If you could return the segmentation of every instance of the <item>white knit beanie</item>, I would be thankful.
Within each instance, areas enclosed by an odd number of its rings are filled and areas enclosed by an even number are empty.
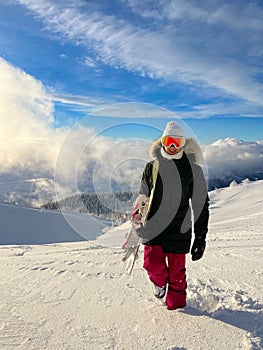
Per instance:
[[[168,122],[162,136],[172,136],[185,137],[184,132],[178,125],[176,122],[172,121],[169,121],[171,122]]]

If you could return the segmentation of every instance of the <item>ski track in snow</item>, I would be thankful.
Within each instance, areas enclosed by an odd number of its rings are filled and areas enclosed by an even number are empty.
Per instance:
[[[39,245],[0,246],[0,279],[1,283],[0,306],[1,313],[0,326],[0,350],[23,349],[28,350],[39,349],[69,350],[88,349],[151,349],[192,350],[231,349],[258,350],[263,348],[262,281],[262,204],[259,200],[259,184],[255,185],[257,192],[251,190],[252,185],[246,185],[252,194],[242,193],[242,186],[232,189],[232,204],[226,203],[226,199],[231,195],[231,189],[221,190],[216,193],[218,205],[212,211],[207,248],[204,258],[197,262],[192,262],[189,255],[187,261],[187,278],[188,284],[187,305],[185,309],[170,311],[166,309],[163,302],[153,297],[150,283],[142,266],[142,248],[132,276],[126,276],[121,262],[122,252],[118,246],[123,240],[127,225],[110,230],[96,241]],[[242,204],[235,205],[234,198],[247,197],[246,205],[250,203],[242,217],[237,215]],[[232,221],[229,208],[234,216]],[[114,246],[110,247],[110,243],[114,242]]]

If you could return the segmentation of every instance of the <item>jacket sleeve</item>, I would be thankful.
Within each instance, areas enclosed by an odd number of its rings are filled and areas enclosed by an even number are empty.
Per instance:
[[[195,237],[201,238],[205,239],[208,231],[209,209],[209,200],[207,188],[203,172],[201,166],[196,166],[193,171],[193,181],[192,198],[191,198],[193,214],[194,222],[194,229]]]
[[[152,175],[151,177],[152,171],[152,165],[151,163],[147,163],[143,172],[140,187],[139,192],[140,194],[144,194],[147,197],[151,196],[150,195],[152,184]]]

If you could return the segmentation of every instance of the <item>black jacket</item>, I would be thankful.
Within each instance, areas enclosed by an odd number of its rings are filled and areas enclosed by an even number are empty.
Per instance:
[[[192,221],[193,224],[195,236],[205,238],[207,231],[209,213],[208,209],[209,201],[207,190],[202,168],[194,162],[184,153],[181,159],[170,159],[164,158],[161,154],[159,147],[156,151],[156,156],[159,162],[159,169],[154,194],[146,224],[141,230],[139,234],[143,239],[143,244],[156,245],[161,245],[165,253],[170,253],[185,254],[189,252],[191,243],[192,229]],[[152,176],[153,161],[147,164],[143,173],[140,189],[140,194],[144,194],[149,197],[153,183]]]

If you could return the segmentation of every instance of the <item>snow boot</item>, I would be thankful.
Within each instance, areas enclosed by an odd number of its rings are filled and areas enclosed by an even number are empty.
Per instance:
[[[166,290],[166,286],[160,287],[156,286],[158,285],[153,284],[153,293],[156,298],[161,299],[165,296]]]

